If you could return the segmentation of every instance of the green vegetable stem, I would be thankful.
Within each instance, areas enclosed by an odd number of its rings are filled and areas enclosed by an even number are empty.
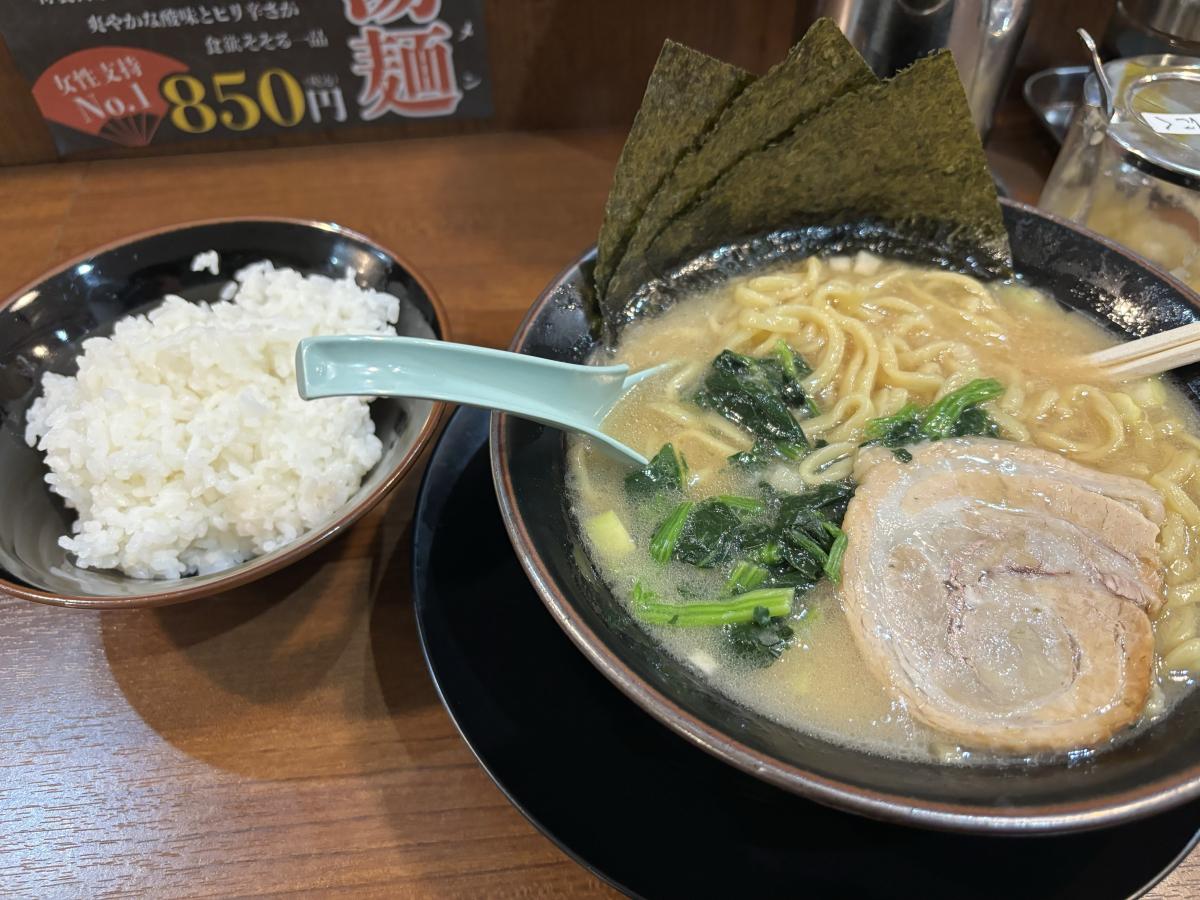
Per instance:
[[[823,568],[826,577],[835,584],[841,584],[841,575],[842,561],[848,545],[848,536],[840,527],[827,522],[825,528],[834,539],[826,558]]]
[[[670,560],[675,551],[677,543],[694,504],[690,501],[682,501],[658,527],[652,535],[650,546],[650,555],[657,562],[664,564]]]
[[[765,567],[750,561],[743,560],[735,564],[728,577],[725,588],[728,593],[735,595],[746,592],[758,587],[766,580],[770,573]]]
[[[634,610],[636,617],[647,624],[668,625],[684,627],[710,627],[753,621],[756,609],[765,609],[767,617],[788,616],[791,612],[794,593],[793,588],[768,588],[748,592],[727,600],[678,604],[661,602],[645,591],[638,591],[635,585]]]

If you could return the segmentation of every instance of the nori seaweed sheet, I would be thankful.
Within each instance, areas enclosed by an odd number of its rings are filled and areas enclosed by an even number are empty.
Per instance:
[[[901,235],[915,248],[928,247],[926,264],[947,266],[985,279],[1011,275],[1011,254],[993,181],[950,53],[943,51],[918,61],[889,81],[842,94],[769,146],[744,156],[662,229],[645,253],[649,279],[625,297],[611,292],[600,311],[605,341],[613,342],[621,326],[639,315],[656,313],[675,292],[655,290],[661,278],[676,279],[692,261],[729,247],[796,229],[829,228],[853,236],[859,224]],[[919,263],[921,254],[914,251],[903,256]]]
[[[600,233],[594,277],[598,296],[602,296],[612,272],[650,199],[684,153],[692,147],[717,120],[730,101],[754,78],[748,72],[669,40],[664,43],[615,170]]]
[[[932,222],[949,226],[943,238],[968,237],[993,264],[997,275],[1006,273],[1009,251],[995,188],[952,57],[946,50],[918,61],[886,83],[842,95],[775,144],[747,156],[723,175],[693,207],[666,227],[647,251],[651,268],[656,274],[710,246],[743,236],[785,226],[873,218],[928,231]]]
[[[750,84],[731,102],[699,146],[685,153],[668,177],[662,183],[642,215],[600,300],[603,308],[606,295],[620,300],[650,277],[644,256],[648,247],[673,218],[680,214],[725,172],[747,154],[759,150],[792,129],[843,93],[878,83],[869,66],[829,18],[819,19],[784,59],[761,78]]]

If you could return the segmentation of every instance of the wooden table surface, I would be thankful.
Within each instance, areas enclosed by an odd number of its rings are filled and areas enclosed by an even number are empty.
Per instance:
[[[455,731],[437,698],[418,649],[409,594],[409,524],[415,477],[342,538],[288,570],[232,593],[175,607],[131,612],[82,612],[0,600],[0,893],[9,896],[188,896],[299,893],[421,897],[613,896],[613,892],[537,833],[491,784]],[[595,236],[620,136],[610,133],[496,135],[17,168],[0,171],[0,297],[52,266],[99,244],[148,228],[197,218],[244,215],[279,215],[335,221],[364,232],[405,257],[431,281],[449,312],[454,339],[503,347],[538,290]],[[1034,198],[1050,154],[1024,138],[997,141],[999,170],[1019,197]],[[1151,895],[1178,898],[1200,895],[1200,856],[1195,854]]]

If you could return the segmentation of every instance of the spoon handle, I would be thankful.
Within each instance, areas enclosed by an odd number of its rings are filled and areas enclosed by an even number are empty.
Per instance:
[[[1083,42],[1090,55],[1093,72],[1096,76],[1102,101],[1107,116],[1110,120],[1114,114],[1115,96],[1114,90],[1108,79],[1095,42],[1090,33],[1082,28],[1078,28],[1077,33]]]
[[[629,366],[583,366],[487,348],[418,338],[362,335],[358,336],[322,336],[303,339],[297,347],[296,371],[299,394],[306,399],[354,395],[411,397],[454,402],[507,412],[553,426],[591,434],[611,445],[617,442],[598,431],[600,422],[624,392]],[[638,461],[645,459],[619,443],[616,448]]]

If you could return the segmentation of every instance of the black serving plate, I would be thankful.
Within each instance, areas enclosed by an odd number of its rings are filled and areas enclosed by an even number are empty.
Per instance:
[[[921,830],[876,821],[815,804],[728,766],[667,729],[632,703],[578,652],[541,603],[515,557],[497,508],[487,451],[488,414],[461,408],[447,428],[428,467],[416,509],[413,556],[414,606],[422,647],[440,695],[465,740],[493,780],[532,823],[596,876],[633,895],[648,897],[990,897],[1120,898],[1140,895],[1170,871],[1197,843],[1200,807],[1196,802],[1141,821],[1098,831],[1039,837],[984,836]]]

